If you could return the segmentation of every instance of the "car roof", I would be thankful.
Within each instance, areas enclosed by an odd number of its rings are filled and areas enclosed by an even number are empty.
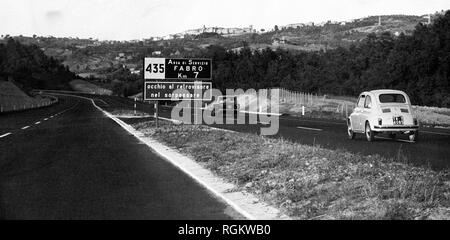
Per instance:
[[[394,93],[406,95],[406,93],[402,91],[398,90],[390,89],[377,89],[379,90],[375,90],[367,91],[376,95],[385,94]]]
[[[402,94],[407,99],[407,103],[410,104],[409,96],[404,92],[400,90],[388,89],[378,89],[376,90],[366,91],[360,94],[367,95],[369,93],[373,94],[377,99],[379,95],[384,94]]]

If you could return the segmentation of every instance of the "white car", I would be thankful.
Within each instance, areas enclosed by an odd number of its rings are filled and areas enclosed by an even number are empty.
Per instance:
[[[385,89],[383,90],[375,90],[361,93],[359,96],[356,107],[347,120],[348,130],[348,136],[350,139],[354,139],[356,133],[364,133],[368,141],[373,141],[375,135],[382,133],[388,133],[390,138],[395,138],[397,133],[407,134],[410,141],[417,141],[418,137],[419,124],[417,118],[414,117],[412,113],[412,109],[410,100],[407,94],[402,91]]]

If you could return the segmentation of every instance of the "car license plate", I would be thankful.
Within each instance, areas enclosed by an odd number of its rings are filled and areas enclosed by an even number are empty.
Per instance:
[[[393,124],[396,125],[403,125],[403,120],[401,116],[397,116],[399,117],[393,117]]]

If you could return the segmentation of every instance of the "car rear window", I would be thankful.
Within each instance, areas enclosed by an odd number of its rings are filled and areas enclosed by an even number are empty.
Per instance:
[[[380,93],[379,98],[380,103],[406,103],[406,101],[405,97],[401,94],[381,94]]]

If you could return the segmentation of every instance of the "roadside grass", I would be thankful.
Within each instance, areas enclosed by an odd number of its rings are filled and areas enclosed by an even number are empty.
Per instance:
[[[98,94],[101,95],[112,95],[112,91],[108,89],[102,88],[98,86],[83,80],[77,79],[75,80],[73,80],[69,83],[72,89],[76,91],[88,93]]]
[[[132,116],[141,117],[148,117],[152,116],[147,113],[142,111],[136,110],[136,113],[134,110],[117,109],[110,111],[110,113],[115,116],[120,118],[127,117],[134,117]]]
[[[244,189],[257,195],[263,200],[276,206],[294,219],[450,219],[450,173],[446,171],[437,172],[426,168],[412,166],[394,159],[387,159],[378,155],[366,156],[350,153],[344,150],[331,150],[315,146],[302,145],[283,139],[267,138],[253,134],[218,131],[205,126],[193,125],[176,125],[161,120],[159,128],[155,128],[152,121],[133,124],[135,128],[143,133],[167,144],[190,156],[195,160],[218,175],[237,185],[239,189]],[[397,158],[402,158],[400,150]]]

